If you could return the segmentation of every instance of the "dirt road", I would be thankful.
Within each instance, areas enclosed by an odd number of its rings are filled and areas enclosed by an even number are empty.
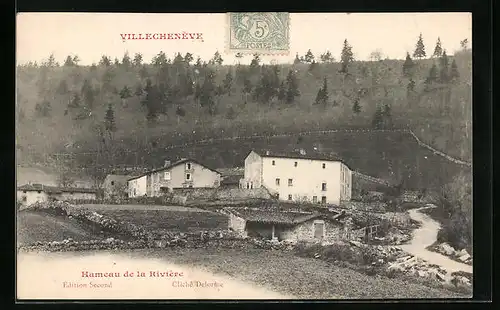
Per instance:
[[[17,291],[18,298],[37,299],[290,299],[294,297],[273,292],[266,288],[241,282],[236,280],[213,274],[207,271],[177,264],[170,264],[163,260],[132,258],[124,254],[108,253],[50,253],[45,254],[35,253],[19,253],[17,263],[18,272],[17,279],[18,286]],[[83,277],[83,272],[89,275],[108,272],[119,277]],[[126,271],[134,273],[133,277],[124,277]],[[178,277],[172,277],[173,273],[177,273]],[[137,276],[141,272],[145,276]]]
[[[413,232],[413,237],[409,244],[400,246],[403,250],[432,264],[435,264],[440,266],[449,272],[462,271],[472,273],[472,266],[457,262],[441,254],[427,250],[426,248],[437,240],[437,235],[441,225],[427,215],[420,212],[420,210],[430,208],[432,207],[425,207],[423,208],[409,210],[409,214],[411,218],[422,223],[421,227]]]

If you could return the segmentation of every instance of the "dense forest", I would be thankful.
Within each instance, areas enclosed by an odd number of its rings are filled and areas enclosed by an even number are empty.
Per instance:
[[[223,55],[216,51],[211,60],[196,59],[191,53],[170,55],[160,52],[150,62],[143,60],[141,54],[125,55],[120,59],[103,55],[99,62],[90,66],[79,65],[79,56],[68,56],[61,64],[52,55],[42,63],[32,62],[17,66],[17,163],[41,162],[48,155],[60,152],[84,153],[91,152],[103,154],[109,165],[137,164],[137,160],[131,162],[124,154],[134,153],[136,157],[145,158],[154,151],[184,141],[193,141],[213,137],[226,137],[355,127],[370,128],[411,128],[421,140],[454,157],[471,161],[471,130],[472,112],[471,95],[472,55],[465,39],[462,43],[462,49],[449,56],[437,41],[433,55],[426,55],[421,36],[414,52],[403,60],[384,59],[379,52],[372,53],[370,61],[359,61],[353,58],[353,48],[346,39],[338,60],[329,52],[317,56],[310,49],[302,55],[297,54],[294,64],[262,64],[259,55],[236,55],[240,59],[251,56],[251,64],[225,65]]]

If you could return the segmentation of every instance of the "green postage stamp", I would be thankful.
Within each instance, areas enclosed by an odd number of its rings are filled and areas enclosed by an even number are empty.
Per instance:
[[[227,44],[229,52],[250,53],[273,54],[288,54],[290,46],[289,13],[281,12],[239,12],[237,13],[228,13],[229,37]]]

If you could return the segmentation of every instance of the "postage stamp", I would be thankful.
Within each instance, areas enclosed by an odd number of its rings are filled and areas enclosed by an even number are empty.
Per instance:
[[[229,52],[250,53],[275,54],[288,54],[290,46],[290,24],[289,13],[283,12],[245,12],[241,13],[228,13],[228,23],[229,39],[227,43]]]

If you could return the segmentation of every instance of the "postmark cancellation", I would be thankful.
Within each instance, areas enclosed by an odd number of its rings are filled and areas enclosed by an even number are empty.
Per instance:
[[[226,43],[228,52],[243,53],[253,53],[279,55],[289,55],[290,39],[290,22],[289,13],[283,12],[239,12],[237,13],[228,13],[228,39]]]

